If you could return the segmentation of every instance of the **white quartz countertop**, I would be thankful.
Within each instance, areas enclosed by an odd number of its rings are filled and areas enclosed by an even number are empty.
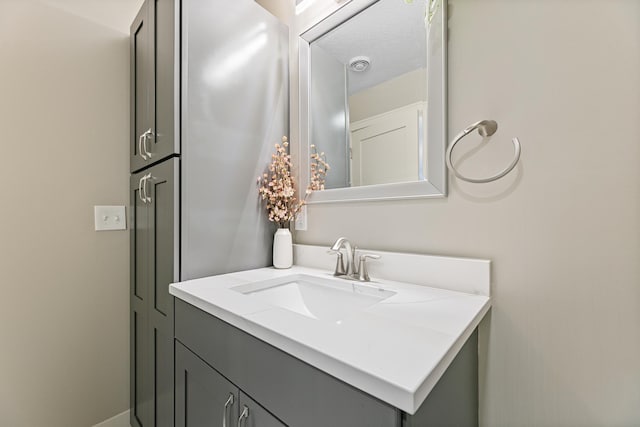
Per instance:
[[[361,390],[411,414],[415,413],[491,306],[489,296],[372,278],[376,284],[396,294],[372,306],[356,312],[337,322],[314,319],[270,304],[231,289],[236,286],[296,274],[303,274],[328,278],[333,276],[325,270],[298,266],[283,270],[265,268],[227,274],[182,282],[170,285],[171,294],[319,369]]]

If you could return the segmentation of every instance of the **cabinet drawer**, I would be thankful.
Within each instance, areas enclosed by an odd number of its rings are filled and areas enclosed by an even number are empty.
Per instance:
[[[393,427],[400,426],[401,415],[399,410],[319,370],[183,301],[176,299],[175,310],[175,328],[176,338],[207,362],[233,383],[289,426],[320,427]]]

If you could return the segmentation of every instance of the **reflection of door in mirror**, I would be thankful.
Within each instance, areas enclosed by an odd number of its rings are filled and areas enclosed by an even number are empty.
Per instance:
[[[408,3],[397,0],[380,0],[314,41],[310,45],[310,132],[311,143],[316,145],[318,151],[324,151],[331,170],[327,177],[326,188],[330,188],[419,181],[424,180],[426,173],[426,57],[425,2]]]
[[[424,121],[425,103],[419,102],[358,121],[351,121],[350,126],[352,153],[351,162],[352,186],[369,185],[403,182],[411,182],[425,179],[424,173],[426,166],[426,151],[424,147],[425,134],[423,125]]]

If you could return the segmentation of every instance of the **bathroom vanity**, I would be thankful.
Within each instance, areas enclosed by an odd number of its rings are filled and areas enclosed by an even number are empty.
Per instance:
[[[290,29],[253,1],[226,2],[221,14],[220,2],[146,1],[132,28],[131,243],[131,425],[136,426],[237,426],[373,426],[478,425],[477,327],[489,307],[489,261],[373,252],[383,257],[370,265],[371,284],[365,285],[332,277],[334,260],[323,247],[295,245],[293,269],[257,268],[271,264],[271,229],[266,217],[256,207],[258,193],[250,197],[250,184],[268,162],[264,156],[283,135],[299,136],[298,188],[305,188],[309,181],[308,159],[313,148],[325,152],[333,170],[326,191],[312,192],[307,203],[323,203],[445,197],[447,0],[426,3],[373,0],[338,2],[327,0],[321,10],[311,7],[291,21]],[[372,54],[370,74],[387,62],[407,66],[357,83],[366,74],[346,70],[344,60],[322,62],[322,53],[336,54],[331,47],[358,38],[382,49]],[[292,105],[291,129],[287,129],[289,87],[298,87],[299,106]],[[288,80],[289,52],[296,56],[299,79]],[[230,141],[233,145],[233,161],[222,161],[216,154]],[[352,165],[348,140],[360,140]],[[243,67],[237,55],[251,60],[251,67]],[[394,117],[409,110],[399,127]],[[409,97],[388,96],[399,93],[398,84]],[[406,159],[388,156],[407,151]],[[411,177],[394,173],[411,170]],[[388,177],[375,172],[392,170]],[[255,69],[266,70],[255,79]],[[366,37],[348,37],[353,31]]]
[[[489,309],[489,261],[377,252],[383,258],[371,264],[372,282],[363,284],[333,277],[330,268],[331,258],[322,247],[295,245],[296,266],[287,270],[266,268],[216,276],[173,284],[169,290],[175,297],[176,372],[176,426],[220,425],[227,426],[373,426],[478,425],[477,326]],[[409,283],[385,279],[383,272],[415,279]]]

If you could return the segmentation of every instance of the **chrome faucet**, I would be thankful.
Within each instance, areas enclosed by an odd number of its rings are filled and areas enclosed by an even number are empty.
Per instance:
[[[337,261],[334,276],[341,277],[352,280],[357,280],[363,282],[369,282],[370,278],[368,274],[366,259],[380,259],[380,256],[375,254],[364,253],[360,255],[358,264],[356,264],[355,254],[356,248],[344,237],[339,237],[336,241],[330,248],[329,253],[337,255]],[[346,253],[347,263],[346,267],[343,261],[343,256],[340,250],[343,246]]]
[[[338,270],[340,270],[337,265],[336,271],[335,275],[345,275],[351,277],[357,274],[357,271],[354,260],[354,256],[355,248],[352,247],[350,242],[344,237],[339,237],[335,242],[330,249],[335,252],[338,253],[343,246],[346,252],[347,264],[342,272]],[[339,257],[339,264],[342,257]]]

